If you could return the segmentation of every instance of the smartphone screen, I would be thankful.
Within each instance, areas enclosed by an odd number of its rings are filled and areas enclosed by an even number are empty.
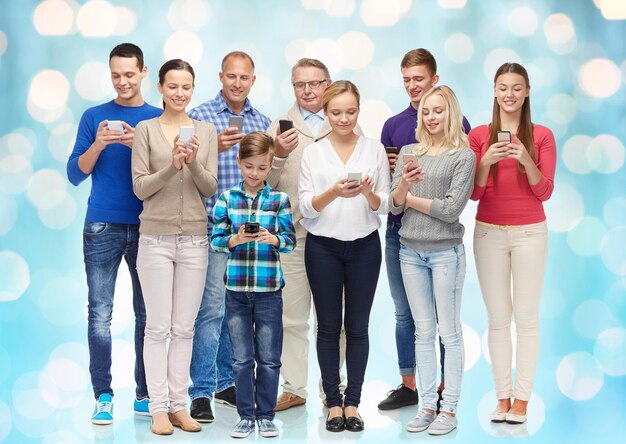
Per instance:
[[[417,157],[415,154],[411,153],[404,153],[403,156],[403,160],[404,164],[409,164],[407,163],[412,162],[412,166],[408,169],[411,170],[419,166],[418,162]]]
[[[506,142],[511,143],[511,132],[509,131],[498,131],[497,134],[497,138],[498,142]]]
[[[386,153],[391,154],[397,154],[399,153],[399,149],[396,147],[385,147],[385,149]]]
[[[181,126],[179,129],[179,142],[184,143],[188,143],[192,141],[193,136],[195,133],[195,127],[193,126]]]
[[[279,122],[280,132],[283,133],[287,131],[292,128],[293,128],[293,122],[290,120],[279,120]]]
[[[361,181],[362,174],[360,172],[356,173],[348,173],[347,181],[352,184],[347,188],[354,188],[358,187]]]
[[[108,119],[107,124],[109,130],[114,131],[124,132],[124,129],[120,120],[109,120]]]
[[[233,127],[233,126],[238,128],[239,132],[243,132],[243,116],[231,116],[229,119],[229,127]]]

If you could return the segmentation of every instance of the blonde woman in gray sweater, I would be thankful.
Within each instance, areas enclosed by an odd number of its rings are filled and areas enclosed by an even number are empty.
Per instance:
[[[390,209],[395,215],[404,212],[402,227],[399,232],[401,244],[400,255],[402,275],[416,329],[415,351],[420,383],[420,395],[422,399],[422,410],[406,425],[409,432],[427,431],[433,435],[444,435],[458,426],[456,416],[464,364],[463,338],[460,319],[461,295],[465,272],[465,253],[462,241],[464,228],[458,219],[472,192],[475,167],[475,159],[463,130],[460,106],[452,90],[445,86],[438,86],[425,93],[418,110],[419,121],[415,137],[421,142],[403,147],[399,155],[391,189]],[[445,386],[440,414],[436,415],[437,393],[437,362],[435,348],[437,327],[445,348],[444,369]]]
[[[140,218],[140,234],[137,267],[146,307],[144,358],[152,419],[151,432],[161,435],[172,434],[174,425],[186,431],[201,431],[201,425],[191,418],[186,409],[186,400],[195,320],[203,294],[208,258],[207,217],[203,199],[214,194],[217,187],[217,140],[215,127],[209,123],[191,120],[185,112],[193,92],[195,75],[191,65],[179,59],[167,61],[160,69],[158,88],[163,96],[164,112],[160,117],[140,122],[135,131],[132,158],[133,189],[144,205]],[[191,132],[193,136],[185,141],[180,137]],[[165,344],[169,336],[169,348]]]

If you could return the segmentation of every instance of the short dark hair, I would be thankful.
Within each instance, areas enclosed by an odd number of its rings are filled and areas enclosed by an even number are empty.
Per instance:
[[[401,62],[401,69],[407,68],[420,65],[425,65],[431,76],[436,75],[437,71],[437,64],[435,59],[431,52],[426,49],[422,48],[418,48],[410,51],[405,54]]]
[[[122,43],[113,48],[109,56],[109,63],[113,57],[118,57],[129,58],[136,57],[138,67],[141,71],[144,67],[144,59],[142,50],[136,45],[131,43]]]

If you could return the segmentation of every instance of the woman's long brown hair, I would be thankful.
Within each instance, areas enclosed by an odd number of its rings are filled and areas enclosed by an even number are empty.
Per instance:
[[[520,121],[517,133],[519,139],[525,147],[533,161],[535,161],[535,147],[533,135],[533,125],[531,119],[530,100],[530,96],[526,97],[522,106]],[[494,76],[494,87],[495,89],[498,77],[507,73],[512,73],[520,75],[524,78],[527,88],[530,89],[529,77],[525,68],[521,65],[517,63],[506,63],[499,67]],[[488,147],[497,142],[497,133],[501,128],[500,107],[495,96],[494,98],[492,121],[489,126],[490,130],[490,134]],[[497,163],[491,166],[490,174],[492,175],[495,184],[497,167]],[[522,174],[526,173],[523,166],[518,163],[518,171]]]

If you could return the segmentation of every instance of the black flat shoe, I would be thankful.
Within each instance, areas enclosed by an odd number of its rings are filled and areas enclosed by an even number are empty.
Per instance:
[[[326,430],[332,432],[340,432],[344,430],[346,428],[345,423],[345,419],[343,415],[341,416],[337,416],[330,419],[329,420],[327,416],[326,425]],[[330,417],[330,412],[329,415]]]
[[[360,416],[360,415],[356,417],[352,416],[346,418],[345,421],[345,429],[352,432],[359,432],[364,430],[364,422]]]

